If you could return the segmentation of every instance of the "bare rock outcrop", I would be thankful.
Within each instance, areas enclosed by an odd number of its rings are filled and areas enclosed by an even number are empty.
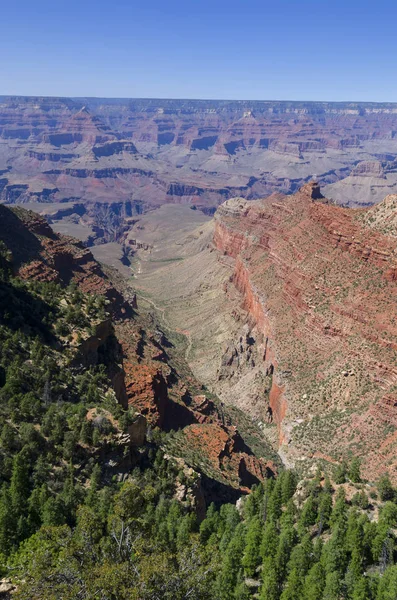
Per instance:
[[[255,339],[251,333],[248,325],[245,325],[241,335],[237,343],[230,342],[226,349],[221,361],[221,365],[218,374],[218,380],[234,377],[241,372],[242,367],[246,367],[251,368],[255,367],[256,353],[254,348],[255,344]]]
[[[322,197],[318,184],[310,182],[292,197],[272,196],[244,207],[240,200],[229,201],[216,212],[214,242],[220,253],[235,258],[232,281],[242,296],[242,303],[257,330],[268,342],[264,369],[272,365],[271,385],[268,398],[272,421],[278,425],[280,450],[288,461],[319,456],[335,460],[350,452],[361,454],[366,475],[374,479],[387,469],[393,479],[397,480],[397,464],[392,451],[395,437],[394,413],[397,397],[395,393],[397,349],[396,305],[397,261],[393,223],[395,207],[394,196],[368,210],[351,210],[335,206]],[[246,355],[246,350],[240,354],[234,344],[226,352],[222,367],[224,373],[237,368],[238,360]]]
[[[377,161],[363,161],[358,163],[352,171],[351,175],[355,177],[371,177],[383,179],[387,179],[383,168],[381,162]]]
[[[147,421],[145,417],[141,414],[136,414],[133,421],[128,427],[128,433],[130,437],[130,442],[132,447],[138,447],[143,446],[146,440],[147,428]]]

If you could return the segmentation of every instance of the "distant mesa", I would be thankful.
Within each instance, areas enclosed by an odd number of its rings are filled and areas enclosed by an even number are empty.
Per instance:
[[[193,204],[210,215],[227,199],[238,196],[253,200],[275,193],[292,194],[307,182],[309,174],[314,171],[326,194],[337,203],[353,206],[368,206],[397,191],[397,104],[352,103],[197,100],[4,97],[0,98],[0,202],[28,202],[58,203],[79,201],[86,205],[134,202],[144,211],[169,203]]]

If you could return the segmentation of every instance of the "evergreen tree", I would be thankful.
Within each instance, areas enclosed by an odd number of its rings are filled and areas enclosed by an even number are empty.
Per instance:
[[[317,516],[316,505],[313,495],[310,495],[307,499],[303,507],[300,519],[299,518],[298,528],[300,535],[304,535],[305,531],[309,527],[315,524]]]
[[[381,499],[383,501],[393,500],[395,497],[395,491],[393,487],[388,474],[384,474],[379,480],[377,484],[378,491]]]
[[[382,577],[380,578],[379,585],[376,597],[376,600],[396,600],[397,596],[397,565],[394,565],[387,568]]]
[[[324,483],[323,491],[327,494],[332,494],[333,492],[333,488],[330,481],[328,474],[325,478]]]
[[[28,499],[30,494],[29,477],[27,457],[25,452],[21,451],[14,457],[10,488],[10,493],[11,505],[14,515],[20,515],[26,512]]]
[[[340,600],[341,585],[340,580],[340,573],[336,571],[329,572],[326,576],[325,586],[323,596],[323,600]]]
[[[98,448],[101,442],[101,436],[100,432],[98,428],[94,428],[93,430],[92,439],[92,443],[95,448]]]
[[[92,507],[97,506],[98,502],[98,491],[100,486],[102,471],[100,464],[96,463],[91,474],[89,491],[87,497],[87,504]]]
[[[47,482],[48,482],[50,471],[49,465],[47,459],[41,454],[38,458],[35,464],[33,471],[33,479],[35,487],[39,487]]]
[[[369,600],[372,598],[371,589],[369,583],[368,577],[361,576],[357,581],[354,587],[354,590],[352,596],[352,600]]]
[[[285,470],[281,475],[281,494],[282,504],[286,505],[293,496],[296,490],[296,477],[295,473],[291,470]]]
[[[87,445],[91,445],[92,444],[93,434],[93,429],[91,421],[84,419],[82,424],[81,426],[80,435],[80,439],[83,443]]]
[[[251,600],[252,597],[251,594],[250,588],[246,585],[244,581],[241,581],[236,587],[234,594],[234,596],[235,600]]]
[[[195,523],[194,515],[188,515],[190,514],[184,516],[180,519],[177,527],[176,542],[176,546],[178,551],[180,552],[189,545],[190,535],[194,527],[194,521]]]
[[[68,522],[73,525],[76,517],[76,512],[78,504],[80,497],[78,490],[75,484],[75,480],[73,464],[70,463],[67,477],[64,483],[61,495],[61,499],[66,513]],[[88,496],[92,493],[92,477]],[[90,503],[90,499],[87,497],[87,502]]]
[[[304,581],[302,573],[298,568],[293,568],[290,572],[287,579],[286,586],[282,592],[280,600],[301,600],[303,597],[303,581]]]
[[[9,423],[5,422],[1,431],[0,440],[0,445],[4,450],[9,451],[14,450],[17,446],[17,438],[15,430]]]
[[[339,485],[345,483],[347,478],[348,470],[347,463],[343,460],[336,468],[334,475],[335,483]]]
[[[357,506],[365,510],[369,507],[369,503],[368,498],[363,489],[361,492],[358,492],[352,497],[351,502],[354,506]]]
[[[173,547],[176,543],[176,540],[179,526],[181,521],[181,511],[179,503],[175,500],[172,500],[169,507],[167,518],[168,539]]]
[[[302,600],[321,600],[323,596],[323,593],[325,585],[325,572],[323,567],[321,563],[317,563],[312,566],[305,579],[303,589]]]
[[[333,510],[330,519],[330,523],[333,528],[337,524],[343,523],[344,524],[346,523],[347,515],[346,495],[344,489],[340,488],[338,491],[337,496]]]
[[[330,492],[324,491],[320,497],[318,510],[316,522],[318,526],[318,531],[320,535],[324,529],[328,528],[332,511],[332,497]]]
[[[270,501],[274,488],[275,484],[273,479],[270,478],[265,480],[263,484],[263,499],[262,508],[263,520],[266,524],[266,522],[269,517],[270,512],[269,511],[269,507]]]
[[[35,531],[42,523],[42,512],[43,506],[49,496],[49,493],[46,485],[44,483],[41,487],[37,487],[33,489],[32,493],[29,499],[29,506],[28,508],[29,514],[28,518],[29,528],[31,531]]]
[[[345,571],[348,559],[346,547],[346,525],[343,521],[334,526],[331,538],[324,546],[325,566],[327,573],[338,572],[341,574]]]
[[[273,520],[268,520],[265,526],[264,530],[261,544],[260,549],[260,555],[264,561],[266,558],[270,557],[274,558],[277,551],[278,545],[278,532],[276,524]]]
[[[296,570],[300,576],[302,584],[305,577],[311,567],[313,563],[314,554],[314,550],[311,538],[309,534],[306,534],[302,539],[301,543],[294,547],[292,551],[290,560],[288,564],[288,571]]]
[[[225,553],[222,563],[216,586],[220,600],[229,600],[234,597],[234,594],[238,579],[239,572],[241,568],[241,559],[245,544],[245,534],[244,527],[241,523],[236,529],[232,539]]]
[[[354,483],[360,483],[361,481],[361,462],[358,457],[354,457],[351,462],[349,470],[349,476],[350,480]]]
[[[280,518],[280,524],[282,528],[286,523],[290,524],[295,523],[298,512],[297,508],[293,500],[291,499],[290,499],[287,504]]]
[[[364,533],[364,529],[362,519],[361,521],[360,516],[356,509],[349,510],[347,525],[346,538],[346,545],[347,549],[351,552],[357,548],[361,554],[363,553]]]
[[[65,520],[64,511],[64,507],[62,502],[60,498],[55,498],[51,495],[46,501],[42,509],[42,521],[44,525],[49,526],[58,526],[64,524]]]
[[[280,579],[283,580],[285,576],[287,565],[290,559],[291,552],[297,541],[297,535],[293,523],[289,523],[284,525],[280,535],[276,555],[275,562],[277,570],[280,575]]]
[[[232,537],[237,526],[240,522],[240,516],[238,511],[235,505],[230,504],[226,504],[221,506],[220,512],[220,516],[222,524],[222,530],[220,544],[220,550],[225,551]]]
[[[260,600],[279,600],[280,596],[280,585],[276,567],[274,559],[269,557],[264,560],[262,574],[262,584],[259,597]]]
[[[220,523],[219,514],[216,510],[214,503],[211,503],[207,511],[206,518],[202,522],[200,526],[200,539],[201,543],[205,544],[213,533],[217,531]]]
[[[372,542],[372,555],[374,560],[379,564],[381,571],[384,572],[391,563],[392,565],[394,550],[394,537],[387,523],[379,522],[377,527],[376,534]]]
[[[264,488],[262,483],[258,485],[254,485],[251,492],[249,496],[246,500],[244,506],[244,515],[247,520],[249,520],[255,516],[259,515],[263,504]],[[266,487],[268,487],[266,481]]]
[[[3,485],[0,494],[0,552],[5,553],[9,552],[15,540],[15,519],[13,511],[10,492],[7,486]]]
[[[255,572],[261,561],[261,557],[260,552],[262,536],[262,526],[259,517],[254,517],[249,524],[246,539],[246,544],[243,557],[242,562],[246,575],[250,577],[254,576]]]
[[[76,453],[76,448],[78,437],[74,431],[66,431],[64,434],[63,447],[63,451],[64,457],[68,460],[72,460]]]
[[[275,484],[269,500],[268,507],[268,518],[279,519],[282,513],[282,482],[280,478],[278,478]]]
[[[321,561],[323,554],[324,545],[323,541],[321,537],[317,536],[313,545],[313,562],[314,564]]]
[[[387,524],[389,527],[394,528],[397,526],[397,505],[393,502],[388,501],[380,508],[380,517],[379,521],[382,523]]]

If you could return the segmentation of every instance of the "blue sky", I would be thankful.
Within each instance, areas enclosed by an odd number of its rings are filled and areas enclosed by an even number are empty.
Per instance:
[[[251,0],[110,0],[4,0],[1,4],[0,65],[0,94],[82,96],[192,98],[397,101],[397,1],[324,0]]]

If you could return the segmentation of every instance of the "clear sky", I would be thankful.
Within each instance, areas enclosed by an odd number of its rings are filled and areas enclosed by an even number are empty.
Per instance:
[[[0,94],[123,97],[256,99],[397,101],[397,2],[385,0],[251,0],[3,0],[0,5]]]

